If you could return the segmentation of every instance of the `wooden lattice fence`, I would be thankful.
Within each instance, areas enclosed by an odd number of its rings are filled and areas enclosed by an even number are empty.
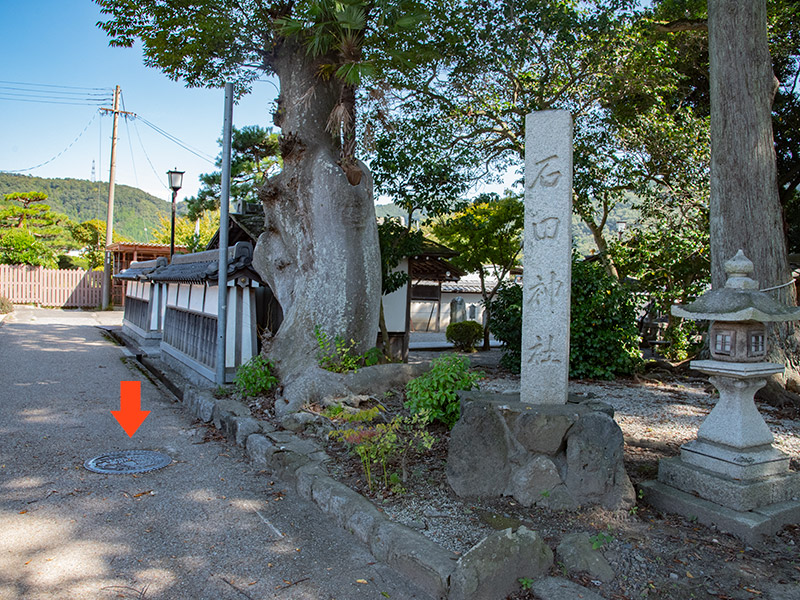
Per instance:
[[[64,270],[56,270],[24,265],[8,265],[0,264],[0,294],[17,304],[34,304],[53,307],[98,307],[101,303],[102,271]]]

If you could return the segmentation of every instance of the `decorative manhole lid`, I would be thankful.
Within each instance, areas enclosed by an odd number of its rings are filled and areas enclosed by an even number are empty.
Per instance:
[[[156,451],[140,450],[128,450],[126,451],[110,452],[88,460],[83,464],[87,470],[98,473],[111,474],[133,474],[146,472],[162,468],[170,464],[172,460],[170,456]]]

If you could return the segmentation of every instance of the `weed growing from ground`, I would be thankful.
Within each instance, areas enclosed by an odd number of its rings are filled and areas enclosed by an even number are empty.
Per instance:
[[[277,377],[273,374],[274,366],[270,360],[259,355],[252,358],[246,363],[240,366],[236,371],[235,382],[236,389],[244,396],[259,396],[267,393],[277,385],[278,381]]]

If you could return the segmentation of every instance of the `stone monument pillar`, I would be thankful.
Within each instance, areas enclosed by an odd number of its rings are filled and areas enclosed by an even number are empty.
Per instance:
[[[572,120],[569,111],[554,110],[527,114],[526,121],[524,254],[521,380],[521,401],[538,404],[565,404],[567,399],[569,359],[570,317],[572,185]]]

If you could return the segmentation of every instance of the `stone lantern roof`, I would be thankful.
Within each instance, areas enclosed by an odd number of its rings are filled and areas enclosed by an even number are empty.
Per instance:
[[[749,277],[754,273],[753,264],[740,249],[734,257],[727,261],[724,265],[728,278],[723,288],[709,291],[687,305],[672,305],[672,314],[679,317],[695,320],[724,321],[747,321],[774,322],[800,320],[800,308],[787,306],[776,301],[766,293],[758,290],[758,282]]]

